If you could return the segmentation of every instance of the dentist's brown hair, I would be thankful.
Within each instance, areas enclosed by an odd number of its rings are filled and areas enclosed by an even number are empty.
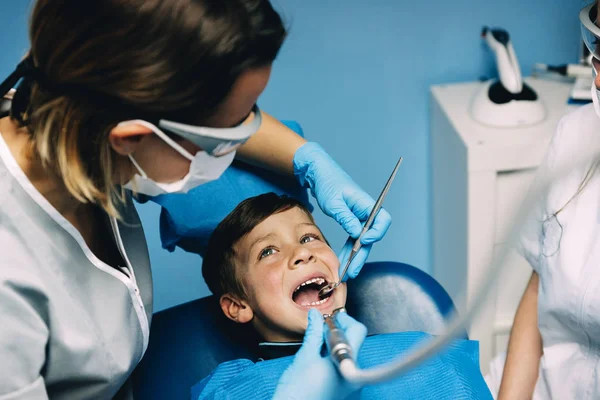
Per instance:
[[[33,7],[30,23],[31,56],[43,79],[27,78],[19,84],[10,115],[27,129],[31,136],[31,157],[39,157],[48,171],[59,177],[72,195],[80,201],[99,204],[111,215],[118,215],[118,204],[123,198],[123,192],[114,182],[119,180],[120,172],[116,154],[109,145],[108,134],[120,121],[155,116],[198,125],[211,116],[230,91],[235,81],[245,70],[268,65],[273,62],[287,33],[279,16],[267,0],[37,0]]]

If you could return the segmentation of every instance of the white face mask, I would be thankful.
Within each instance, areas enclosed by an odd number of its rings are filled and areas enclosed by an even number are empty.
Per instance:
[[[165,183],[157,182],[149,178],[130,153],[129,158],[138,172],[124,187],[138,193],[150,196],[156,196],[169,193],[186,193],[190,190],[205,183],[218,179],[231,164],[235,156],[235,150],[229,153],[220,157],[214,157],[209,155],[204,151],[199,151],[193,156],[186,150],[154,125],[146,121],[140,120],[125,121],[120,124],[138,123],[149,128],[171,147],[178,152],[184,157],[191,161],[189,172],[185,177],[178,181],[170,183]]]
[[[595,81],[597,74],[596,68],[592,66],[593,72],[593,80],[591,90],[591,95],[594,108],[597,115],[600,119],[600,91],[597,87],[596,88]]]

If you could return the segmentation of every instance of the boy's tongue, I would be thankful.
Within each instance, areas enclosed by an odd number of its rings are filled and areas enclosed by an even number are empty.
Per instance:
[[[310,284],[301,288],[294,294],[293,299],[296,303],[303,306],[310,305],[323,299],[319,298],[319,292],[320,286],[315,284]]]

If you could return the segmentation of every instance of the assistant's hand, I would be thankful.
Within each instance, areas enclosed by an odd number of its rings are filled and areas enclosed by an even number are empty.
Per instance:
[[[319,206],[325,214],[335,219],[346,231],[355,240],[360,234],[362,227],[374,205],[375,201],[356,184],[324,150],[321,146],[313,142],[308,142],[300,147],[295,153],[293,162],[295,175],[303,187],[309,187]],[[382,239],[391,224],[391,216],[382,208],[373,222],[372,226],[363,237],[361,241],[363,246],[349,267],[348,274],[351,278],[357,276],[367,258],[373,243]],[[350,248],[346,245],[340,254],[341,268],[345,267],[348,257]]]
[[[360,388],[355,385],[351,385],[342,378],[328,355],[322,356],[321,352],[324,342],[324,325],[323,318],[317,310],[311,309],[308,316],[309,321],[302,346],[296,355],[293,362],[284,372],[280,379],[273,400],[294,400],[298,399],[311,400],[343,399]],[[337,315],[337,321],[344,331],[349,343],[353,349],[357,353],[365,338],[367,332],[366,327],[343,312]]]

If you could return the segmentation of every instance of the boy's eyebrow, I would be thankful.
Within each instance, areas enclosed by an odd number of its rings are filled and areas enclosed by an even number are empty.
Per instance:
[[[318,229],[317,225],[313,223],[309,222],[301,222],[303,223],[298,223],[297,225],[298,227],[303,226],[307,226],[316,227]]]
[[[254,247],[254,246],[263,241],[265,241],[276,236],[274,233],[269,233],[265,235],[257,238],[250,244],[249,248],[249,252],[251,252]]]
[[[275,237],[278,236],[274,233],[272,232],[265,235],[261,236],[257,238],[250,244],[249,249],[248,247],[250,253],[254,247],[255,246],[259,243]],[[307,222],[297,223],[297,227],[304,226],[308,226],[318,228],[314,223]]]

